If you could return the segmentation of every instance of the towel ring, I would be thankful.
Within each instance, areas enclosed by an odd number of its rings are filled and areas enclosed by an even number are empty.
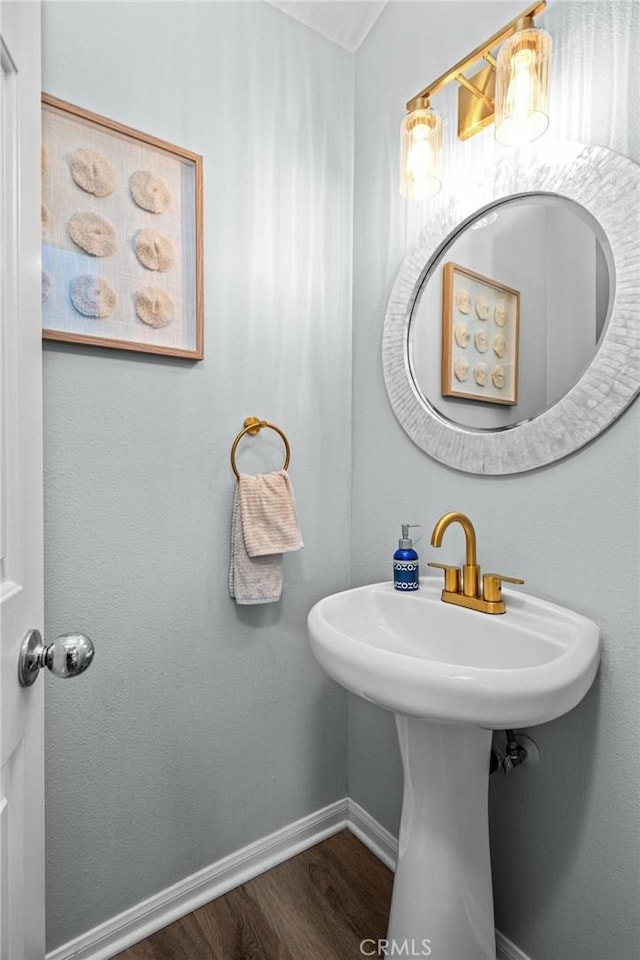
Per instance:
[[[290,460],[290,446],[287,438],[283,431],[275,425],[264,420],[260,420],[254,417],[249,417],[245,419],[243,428],[236,437],[232,445],[230,457],[232,470],[238,480],[239,474],[236,464],[235,458],[236,450],[240,441],[245,434],[257,435],[262,428],[268,428],[273,430],[280,436],[284,443],[286,455],[284,465],[282,469],[287,470]]]

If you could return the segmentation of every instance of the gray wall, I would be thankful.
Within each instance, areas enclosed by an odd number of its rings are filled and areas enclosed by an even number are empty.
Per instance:
[[[605,641],[600,676],[582,704],[567,716],[531,731],[542,753],[541,765],[492,779],[490,801],[497,926],[532,958],[554,960],[636,960],[639,954],[638,897],[640,767],[637,741],[639,696],[638,579],[639,480],[638,445],[640,407],[637,403],[595,443],[563,462],[523,476],[482,479],[448,470],[425,455],[404,435],[387,402],[381,371],[380,340],[386,303],[396,271],[426,217],[437,215],[437,205],[410,210],[397,193],[397,133],[406,100],[521,9],[522,3],[393,3],[388,5],[356,56],[356,135],[354,257],[353,585],[387,579],[401,521],[422,522],[423,538],[417,548],[424,563],[432,557],[428,542],[432,524],[445,510],[461,509],[476,521],[481,564],[526,578],[526,590],[580,611],[600,624]],[[555,40],[551,135],[605,144],[640,161],[640,131],[637,111],[628,109],[640,94],[632,37],[639,36],[638,4],[599,2],[550,4],[544,19]],[[350,702],[350,795],[394,832],[400,820],[401,774],[391,716],[354,697]],[[451,137],[456,118],[451,93],[446,89],[433,105],[449,117],[447,168],[463,190],[475,163],[490,163],[500,152],[489,130],[462,145]],[[438,560],[460,557],[463,543],[454,533]]]
[[[351,258],[353,130],[353,57],[265,3],[57,3],[44,5],[44,90],[57,96],[205,155],[205,359],[201,364],[74,346],[45,345],[46,629],[50,638],[75,626],[94,637],[98,653],[90,672],[77,683],[50,682],[47,691],[47,886],[49,950],[210,863],[346,794],[346,695],[315,666],[306,643],[305,615],[315,600],[347,585],[349,561]],[[238,609],[227,595],[228,550],[233,484],[228,458],[232,440],[248,414],[268,418],[286,430],[305,548],[285,558],[285,593],[279,605]],[[247,472],[280,468],[283,449],[276,435],[243,440],[238,461]]]

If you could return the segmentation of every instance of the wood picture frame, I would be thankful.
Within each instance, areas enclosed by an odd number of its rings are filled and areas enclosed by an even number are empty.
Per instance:
[[[43,93],[42,106],[43,339],[201,360],[203,356],[203,163],[200,155]]]
[[[453,262],[443,264],[442,376],[441,395],[482,402],[511,405],[517,404],[518,387],[520,296],[519,291]]]

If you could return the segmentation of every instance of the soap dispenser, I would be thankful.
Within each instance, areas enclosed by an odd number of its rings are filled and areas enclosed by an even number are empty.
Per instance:
[[[413,540],[409,538],[409,528],[420,526],[419,524],[402,524],[402,537],[399,541],[398,548],[394,554],[393,559],[394,589],[401,591],[411,591],[419,589],[419,568],[418,555],[413,548]]]

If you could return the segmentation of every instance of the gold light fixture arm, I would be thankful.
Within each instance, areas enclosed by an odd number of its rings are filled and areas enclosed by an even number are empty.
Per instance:
[[[489,97],[470,80],[462,74],[458,74],[454,79],[461,84],[467,89],[476,97],[484,102],[491,111],[493,111],[494,107],[493,100]]]
[[[411,111],[416,100],[420,98],[429,98],[452,80],[464,83],[461,74],[480,60],[484,59],[495,69],[496,61],[492,54],[493,49],[501,44],[517,30],[522,26],[523,20],[527,19],[531,20],[545,9],[547,5],[546,0],[538,0],[523,11],[443,74],[409,100],[406,105],[407,111]],[[468,87],[474,95],[479,95],[484,100],[484,96],[478,89],[474,90]]]

